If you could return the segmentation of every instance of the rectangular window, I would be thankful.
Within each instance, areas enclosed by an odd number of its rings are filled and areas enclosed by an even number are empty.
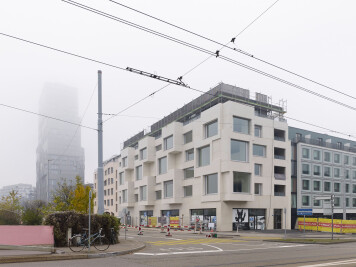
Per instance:
[[[241,141],[235,140],[231,140],[231,160],[246,162],[248,161],[248,142]]]
[[[356,207],[356,198],[352,198],[352,207]]]
[[[324,192],[331,192],[331,182],[325,181],[324,182]]]
[[[321,200],[314,200],[314,207],[320,207],[321,205]]]
[[[156,200],[160,200],[162,197],[162,191],[160,190],[156,191],[155,192],[156,196]]]
[[[305,175],[310,175],[310,165],[308,164],[303,163],[302,166],[302,174]]]
[[[262,164],[254,164],[254,172],[255,176],[262,176]]]
[[[194,176],[194,167],[192,167],[184,169],[184,179],[193,178]]]
[[[142,165],[138,166],[137,166],[135,170],[136,170],[136,180],[142,180]]]
[[[204,146],[206,147],[199,148],[198,151],[198,165],[199,167],[206,166],[210,164],[210,146]]]
[[[256,156],[265,157],[266,155],[266,146],[259,145],[253,144],[253,155]]]
[[[310,159],[310,149],[306,148],[302,148],[302,158],[306,159]]]
[[[302,206],[310,206],[310,196],[302,196]]]
[[[218,193],[218,174],[212,174],[204,176],[205,178],[205,194],[213,194]]]
[[[123,203],[127,203],[127,190],[122,190],[122,201]]]
[[[255,125],[254,128],[254,133],[255,137],[257,137],[261,138],[262,136],[262,126],[258,125]]]
[[[331,168],[327,166],[324,166],[324,177],[330,177],[331,175]]]
[[[340,207],[340,197],[335,197],[334,200],[334,206],[336,207]]]
[[[331,162],[331,153],[326,151],[324,153],[324,161],[327,162]]]
[[[184,139],[184,144],[185,144],[189,143],[193,141],[193,138],[192,131],[190,131],[188,132],[183,135]]]
[[[167,157],[163,157],[159,159],[158,162],[158,173],[161,174],[167,173]]]
[[[303,179],[302,182],[302,190],[310,190],[310,180],[307,180]]]
[[[317,161],[320,161],[321,159],[321,151],[319,150],[313,150],[313,159]]]
[[[354,183],[352,186],[352,193],[356,193],[356,185]]]
[[[352,165],[355,166],[356,166],[356,157],[353,157],[352,160]]]
[[[249,173],[237,172],[233,172],[233,192],[242,193],[250,193],[250,184],[251,182],[250,175]]]
[[[125,158],[122,158],[122,166],[125,167],[127,166],[127,157],[123,157]]]
[[[184,197],[191,197],[193,193],[192,192],[192,185],[188,185],[190,186],[184,186]]]
[[[317,165],[313,165],[313,175],[316,176],[321,176],[321,166]]]
[[[350,184],[345,184],[345,193],[349,193],[350,189]]]
[[[120,172],[122,173],[119,173],[119,184],[122,185],[123,185],[125,181],[124,180],[124,172]]]
[[[111,188],[111,195],[113,195],[113,188]]]
[[[194,160],[194,149],[190,149],[186,151],[186,161],[189,161]]]
[[[249,134],[249,120],[247,119],[237,117],[233,117],[233,131],[245,134]]]
[[[355,180],[356,180],[356,170],[352,170],[352,179]]]
[[[340,154],[336,153],[334,153],[334,163],[340,164],[341,162],[341,158]]]
[[[334,192],[338,193],[339,192],[341,191],[340,183],[334,183]]]
[[[170,136],[164,139],[164,150],[167,150],[173,148],[173,135]]]
[[[205,138],[208,138],[214,136],[218,134],[218,121],[216,120],[207,124],[205,124]]]
[[[314,180],[313,183],[313,191],[321,191],[321,182],[316,180]]]
[[[350,177],[350,170],[349,169],[345,169],[344,172],[344,177],[345,179],[349,179]]]
[[[164,197],[167,198],[172,198],[173,196],[173,180],[168,181],[164,182]]]
[[[345,198],[345,205],[346,207],[350,207],[350,200],[347,196],[347,198]]]
[[[334,178],[340,178],[340,168],[334,168]]]
[[[140,150],[140,160],[148,159],[147,158],[147,148],[144,148]]]
[[[344,163],[345,165],[349,165],[350,164],[349,160],[349,156],[348,155],[344,155]]]
[[[147,186],[140,186],[140,201],[146,201],[147,199]]]
[[[154,148],[156,148],[156,151],[160,151],[162,149],[162,145],[160,145],[162,144],[158,145]]]
[[[135,155],[134,158],[136,160],[138,160],[138,155]]]
[[[254,194],[257,195],[262,195],[262,183],[255,183],[254,186]]]

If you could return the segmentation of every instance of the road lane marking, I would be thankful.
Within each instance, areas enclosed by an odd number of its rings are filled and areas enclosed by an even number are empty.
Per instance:
[[[176,241],[156,241],[146,242],[148,243],[155,246],[160,246],[175,245],[194,244],[216,243],[226,244],[227,243],[243,243],[248,241],[239,240],[235,240],[217,239],[210,239],[204,238],[206,239],[192,239]]]

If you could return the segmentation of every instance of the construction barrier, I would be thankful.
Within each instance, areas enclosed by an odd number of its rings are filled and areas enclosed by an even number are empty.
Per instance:
[[[330,219],[316,218],[305,218],[305,230],[315,231],[326,232],[331,232],[332,226],[332,220]],[[336,233],[356,233],[356,220],[346,220],[334,219],[333,224],[333,232]],[[304,230],[304,218],[299,217],[298,220],[298,229],[302,231]]]

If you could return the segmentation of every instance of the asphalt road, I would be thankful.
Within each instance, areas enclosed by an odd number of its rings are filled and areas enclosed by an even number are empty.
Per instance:
[[[133,254],[115,257],[85,260],[76,260],[57,262],[41,262],[18,264],[5,264],[0,266],[83,266],[87,267],[92,266],[123,266],[127,267],[146,266],[168,267],[179,266],[261,266],[299,266],[308,267],[331,266],[356,266],[356,243],[348,243],[333,245],[325,245],[295,244],[271,242],[263,241],[266,239],[274,239],[274,235],[266,236],[254,235],[253,234],[244,237],[210,238],[206,238],[205,235],[197,235],[178,232],[173,232],[173,237],[167,237],[157,231],[149,230],[151,231],[145,231],[143,236],[138,236],[135,231],[128,231],[127,238],[138,240],[145,242],[147,246],[144,250],[139,251]]]

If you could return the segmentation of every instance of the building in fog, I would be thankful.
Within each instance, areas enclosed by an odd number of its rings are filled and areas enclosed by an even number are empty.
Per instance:
[[[21,198],[21,201],[31,200],[35,199],[35,197],[36,189],[30,184],[26,184],[20,183],[18,184],[10,185],[2,187],[0,190],[0,198],[7,196],[12,191],[16,191]]]
[[[69,184],[75,184],[75,177],[78,175],[84,179],[84,150],[81,145],[81,127],[56,120],[40,117],[39,119],[37,157],[36,167],[37,173],[36,185],[37,191],[37,199],[48,201],[51,197],[51,195],[56,189],[58,183],[65,180]],[[77,89],[59,84],[46,84],[41,95],[39,106],[39,113],[75,123],[80,123],[78,111],[78,102]]]

